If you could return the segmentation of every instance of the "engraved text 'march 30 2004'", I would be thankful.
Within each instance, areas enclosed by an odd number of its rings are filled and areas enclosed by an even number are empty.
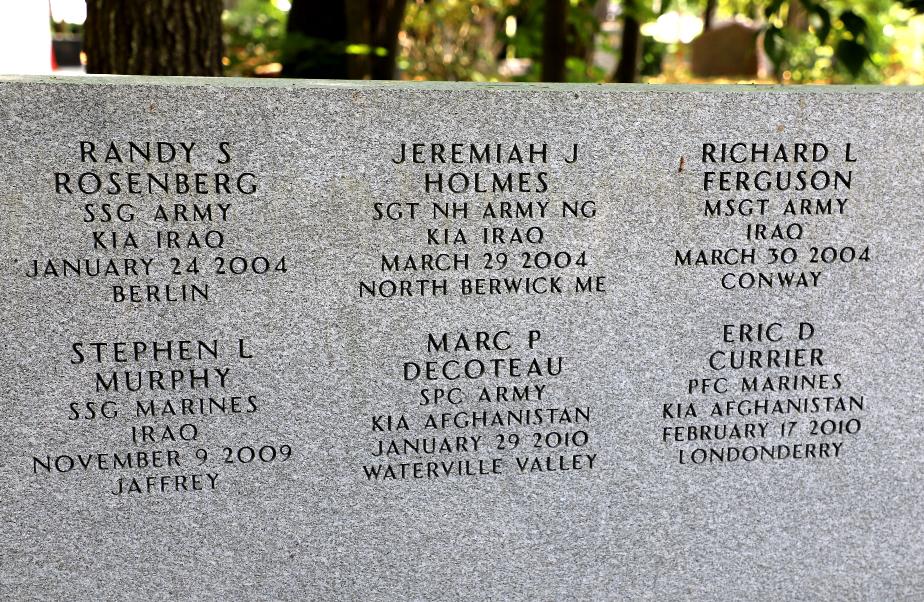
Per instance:
[[[276,82],[116,78],[7,78],[0,81],[0,149],[2,357],[0,584],[10,599],[332,598],[913,599],[924,595],[922,423],[922,240],[924,229],[924,90],[912,88],[657,87]]]

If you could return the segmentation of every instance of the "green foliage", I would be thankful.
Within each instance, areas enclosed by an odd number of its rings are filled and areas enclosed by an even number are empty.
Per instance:
[[[524,1],[510,3],[503,15],[504,20],[512,18],[516,20],[517,26],[515,35],[509,38],[509,44],[513,47],[515,55],[520,58],[535,60],[541,59],[542,49],[544,14],[545,4],[543,0],[522,0]]]
[[[847,39],[842,39],[837,42],[835,49],[835,56],[838,60],[855,79],[860,74],[866,62],[871,60],[871,55],[867,47],[855,40]]]
[[[511,79],[521,81],[536,81],[540,78],[543,47],[544,0],[411,0],[408,5],[400,46],[399,67],[406,78],[484,81]],[[595,0],[571,0],[568,15],[568,29],[566,71],[568,81],[602,81],[607,75],[592,65],[592,55],[599,22],[593,11]],[[515,23],[515,31],[508,36],[508,23]],[[511,65],[523,67],[517,71]]]
[[[571,0],[569,5],[566,47],[566,79],[570,82],[602,81],[607,75],[592,64],[592,57],[596,34],[599,28],[599,22],[593,12],[594,0]],[[516,34],[508,40],[508,46],[516,57],[530,62],[533,66],[527,73],[514,79],[521,81],[538,81],[541,73],[545,4],[544,0],[521,0],[507,3],[507,9],[503,16],[505,21],[509,18],[516,18],[517,25]]]
[[[639,75],[645,77],[653,77],[661,74],[664,59],[668,52],[668,46],[644,35],[642,39],[641,58],[641,63],[639,69]]]
[[[764,49],[777,68],[777,75],[794,83],[823,80],[834,82],[850,81],[864,83],[880,81],[883,76],[883,68],[890,49],[889,42],[881,33],[887,26],[900,25],[892,7],[899,6],[910,9],[917,7],[924,8],[924,0],[774,0],[765,6],[765,15],[769,22],[764,35]],[[796,1],[800,2],[808,17],[808,29],[795,28],[789,17]]]
[[[399,37],[398,69],[409,79],[425,79],[459,81],[485,81],[499,79],[499,59],[504,47],[504,25],[502,12],[506,2],[502,0],[435,0],[426,2],[410,0],[406,11],[403,31]]]
[[[271,0],[238,0],[233,10],[226,10],[223,16],[225,55],[225,74],[233,76],[250,76],[257,75],[268,65],[279,61],[285,41],[286,13],[279,9]]]
[[[819,4],[813,5],[812,13],[817,17],[817,24],[814,28],[819,44],[825,45],[832,30],[831,14],[826,7]]]
[[[793,83],[822,82],[873,82],[899,79],[905,56],[897,54],[894,32],[903,26],[911,10],[924,14],[924,0],[718,0],[717,23],[730,18],[745,18],[764,25],[763,44],[780,80]],[[398,67],[402,77],[409,79],[486,81],[508,80],[537,81],[541,73],[545,0],[409,0],[399,43]],[[236,0],[224,14],[225,68],[227,75],[269,75],[287,50],[313,48],[306,56],[325,56],[324,41],[285,36],[286,13],[273,0]],[[605,81],[611,76],[593,62],[608,53],[618,57],[620,16],[601,30],[598,0],[569,0],[566,72],[568,82]],[[643,35],[638,74],[667,81],[684,80],[683,46],[678,43],[663,44]],[[707,0],[619,0],[618,7],[644,25],[671,11],[701,17]],[[901,37],[904,54],[915,52],[907,27]],[[338,52],[375,53],[379,49],[352,46]],[[797,1],[803,10],[792,8]]]
[[[866,32],[867,24],[865,19],[851,10],[845,10],[840,15],[840,20],[843,25],[844,29],[855,37],[862,35]]]
[[[567,81],[572,82],[587,82],[604,81],[608,74],[593,65],[593,54],[595,50],[596,37],[600,27],[600,21],[594,12],[596,1],[592,0],[572,0],[568,16],[569,23],[567,44],[569,56],[568,60],[583,64],[582,70],[569,70]]]

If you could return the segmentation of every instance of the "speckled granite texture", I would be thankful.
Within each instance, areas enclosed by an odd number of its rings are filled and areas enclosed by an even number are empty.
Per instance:
[[[924,89],[881,88],[664,87],[330,83],[116,78],[0,78],[0,367],[0,600],[394,600],[398,599],[913,600],[924,598],[924,326]],[[425,428],[426,417],[539,408],[591,412],[585,422]],[[740,190],[703,190],[708,178],[802,170],[843,177],[820,191]],[[464,278],[561,276],[562,293],[462,295]],[[546,145],[547,161],[472,165],[469,144]],[[376,298],[361,295],[361,283],[447,279],[447,295]],[[723,163],[704,162],[704,144],[769,144],[770,160]],[[467,270],[383,272],[383,254],[420,268],[437,253],[468,254]],[[480,173],[487,192],[426,192],[427,174]],[[762,353],[806,349],[790,366],[728,368],[731,351]],[[825,411],[713,413],[748,400],[820,402]],[[379,443],[434,437],[449,448],[431,454],[376,457]],[[454,380],[440,371],[475,360],[503,373]],[[404,462],[411,479],[369,480],[367,467]],[[65,260],[113,270],[111,275],[56,275]],[[433,164],[433,144],[460,144],[461,163]],[[485,207],[520,201],[533,215],[485,217]],[[433,217],[432,203],[469,203],[470,217]],[[742,341],[741,325],[778,324],[767,341]],[[421,163],[394,163],[402,144],[422,143]],[[542,242],[509,243],[513,227],[542,229]],[[678,265],[677,251],[701,249],[712,265]],[[168,283],[173,296],[208,286],[208,299],[164,303]],[[145,302],[114,301],[113,286],[137,286]],[[591,202],[592,217],[562,217],[563,203]],[[458,404],[420,405],[425,396],[455,388]],[[413,477],[416,470],[487,471],[487,475]],[[143,452],[149,466],[116,469],[110,464]],[[529,266],[523,253],[550,252],[552,267]],[[493,187],[497,174],[513,173],[517,193]],[[505,227],[503,244],[484,244],[484,228]],[[487,332],[481,349],[455,349],[460,332],[473,342]],[[149,173],[166,179],[171,192],[147,191]],[[722,288],[749,275],[774,286]],[[179,247],[157,249],[157,233],[171,230]],[[706,201],[729,201],[729,214],[709,216]],[[449,350],[428,348],[429,335],[448,333]],[[575,437],[568,446],[546,447],[549,432]],[[575,293],[575,279],[587,275],[600,290]],[[172,357],[151,355],[154,342],[173,341]],[[201,412],[209,397],[224,398],[225,411]],[[770,264],[771,253],[791,247],[799,254]],[[408,430],[375,431],[380,416]],[[188,174],[194,193],[184,194],[175,174]],[[814,337],[798,340],[799,323],[811,323]],[[499,399],[498,386],[530,397]],[[758,265],[734,263],[753,248]],[[744,435],[715,441],[721,427]],[[815,162],[813,144],[823,144],[828,156]],[[559,252],[569,253],[572,264],[555,267]],[[730,461],[736,453],[776,456]],[[141,391],[123,390],[141,373]],[[855,405],[831,409],[828,397]],[[771,161],[782,144],[789,160]],[[155,160],[138,159],[149,144]],[[146,298],[153,285],[162,302]]]

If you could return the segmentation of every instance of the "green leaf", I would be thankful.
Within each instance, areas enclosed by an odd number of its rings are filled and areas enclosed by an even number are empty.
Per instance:
[[[867,24],[864,18],[852,11],[848,10],[841,13],[840,17],[839,17],[846,30],[855,36],[857,36],[865,32],[867,27]]]
[[[633,18],[640,23],[643,24],[653,20],[658,16],[655,12],[650,2],[641,2],[638,0],[626,0],[621,3],[622,11],[625,16]]]
[[[865,46],[853,40],[840,40],[835,49],[835,56],[840,63],[855,77],[860,73],[866,61],[871,59],[869,51]]]
[[[825,44],[832,28],[830,12],[822,6],[818,5],[814,8],[813,13],[820,19],[820,25],[816,28],[815,32],[820,44]]]
[[[783,38],[783,32],[779,27],[771,26],[766,31],[764,37],[764,48],[767,55],[774,64],[778,66],[781,64],[784,57],[785,41]]]
[[[785,0],[773,0],[765,7],[764,14],[765,18],[770,18],[771,16],[779,11],[784,1]]]

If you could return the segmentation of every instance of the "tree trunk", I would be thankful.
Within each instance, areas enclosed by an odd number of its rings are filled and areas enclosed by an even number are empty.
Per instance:
[[[791,0],[788,5],[787,22],[787,26],[797,31],[803,32],[808,31],[809,21],[809,16],[807,10],[799,0]]]
[[[706,4],[703,16],[703,31],[709,31],[712,27],[714,22],[717,5],[717,0],[706,0]]]
[[[314,78],[319,79],[349,79],[346,49],[347,31],[347,0],[294,0],[288,15],[287,28],[286,51],[282,75],[286,77]]]
[[[398,47],[398,38],[406,7],[406,0],[293,0],[287,27],[287,54],[282,75],[290,77],[333,79],[391,79],[395,78]]]
[[[640,38],[640,24],[634,12],[634,2],[626,1],[623,6],[626,12],[623,18],[623,27],[620,58],[614,77],[615,81],[621,83],[630,83],[635,82],[638,70]]]
[[[567,20],[568,0],[546,0],[543,29],[542,81],[549,82],[562,82],[566,80],[567,30]]]
[[[87,16],[84,27],[84,46],[87,56],[87,73],[201,76],[220,76],[222,72],[222,0],[87,0]]]
[[[396,63],[398,48],[398,37],[404,17],[406,6],[406,0],[371,0],[371,38],[372,45],[376,48],[384,50],[384,54],[378,52],[372,53],[371,79],[396,79]]]

